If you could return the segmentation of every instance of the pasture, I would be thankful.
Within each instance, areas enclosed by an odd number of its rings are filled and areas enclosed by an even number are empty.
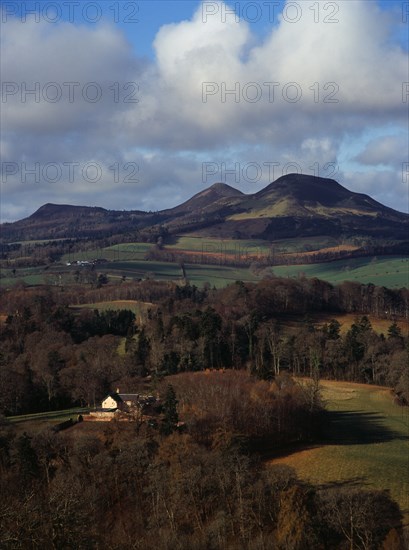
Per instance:
[[[327,281],[331,283],[336,284],[346,280],[365,284],[372,283],[379,286],[383,286],[391,288],[396,288],[409,287],[409,258],[400,256],[379,256],[374,258],[368,257],[347,259],[324,263],[314,264],[282,266],[273,266],[273,271],[277,276],[290,277],[296,277],[302,274],[308,277],[316,277]]]
[[[67,267],[66,263],[78,261],[107,260],[94,266],[97,273],[106,273],[112,280],[124,278],[135,279],[152,278],[158,280],[181,281],[183,274],[178,262],[178,251],[181,258],[187,253],[185,265],[187,279],[193,284],[200,286],[206,283],[219,288],[237,280],[255,282],[269,274],[285,277],[298,277],[302,275],[319,278],[334,284],[347,280],[365,284],[370,283],[391,288],[409,287],[409,258],[402,256],[382,256],[345,259],[322,263],[295,265],[282,265],[271,267],[260,267],[257,272],[249,267],[236,267],[225,263],[256,262],[273,254],[287,252],[289,259],[294,253],[302,252],[308,256],[308,251],[340,246],[336,240],[331,238],[299,239],[287,239],[273,242],[245,239],[241,240],[206,238],[193,235],[174,237],[171,244],[165,244],[164,251],[175,253],[174,262],[146,259],[148,253],[154,245],[149,243],[125,243],[102,248],[94,248],[64,255],[60,262],[38,267],[19,268],[13,273],[11,266],[2,269],[0,285],[4,287],[10,287],[20,282],[30,285],[50,284],[55,285],[75,283],[75,272],[86,269],[74,264]]]
[[[271,242],[259,239],[221,239],[209,237],[190,235],[173,237],[170,243],[164,245],[164,251],[187,253],[194,253],[200,256],[211,255],[220,259],[221,264],[225,258],[232,260],[242,261],[248,258],[265,257],[270,255],[272,250],[282,253],[297,253],[323,249],[329,247],[336,247],[340,244],[336,239],[328,237],[300,238],[284,239]],[[90,261],[97,258],[104,258],[110,261],[137,261],[144,260],[148,252],[155,245],[148,243],[135,242],[118,244],[109,247],[93,248],[79,252],[74,252],[64,255],[60,261],[65,262],[79,260],[86,260]]]
[[[192,264],[188,263],[185,264],[187,279],[193,284],[201,286],[206,282],[217,288],[223,287],[237,280],[255,282],[272,273],[278,276],[287,277],[297,277],[303,274],[308,277],[316,277],[327,281],[335,285],[346,280],[365,284],[370,283],[391,288],[409,287],[409,259],[401,256],[384,256],[375,258],[357,258],[324,263],[293,266],[276,266],[272,268],[263,268],[256,273],[248,267],[237,267],[196,263]],[[182,273],[179,265],[175,263],[138,260],[140,261],[116,261],[100,267],[99,271],[118,276],[128,276],[132,278],[152,278],[160,280],[181,280]]]
[[[165,246],[165,250],[186,253],[190,252],[196,255],[198,264],[186,264],[189,281],[200,286],[206,281],[217,287],[225,286],[235,280],[256,281],[265,274],[271,272],[278,276],[296,277],[302,274],[308,277],[316,277],[334,284],[347,280],[362,283],[370,283],[391,288],[409,287],[409,258],[401,256],[384,256],[343,259],[325,263],[297,265],[283,265],[266,268],[262,274],[256,275],[247,268],[239,268],[223,265],[224,260],[235,260],[240,261],[265,257],[271,254],[272,248],[277,252],[284,251],[291,253],[320,249],[338,245],[334,239],[324,238],[317,238],[313,241],[306,239],[286,239],[270,243],[262,240],[243,240],[204,238],[192,235],[176,237],[171,244]],[[70,256],[63,256],[64,263],[70,259],[89,260],[96,258],[105,258],[110,262],[99,268],[115,276],[122,275],[143,279],[147,275],[160,280],[176,280],[182,278],[178,263],[144,260],[152,245],[147,243],[125,243],[105,248],[90,250]],[[220,260],[220,265],[213,265],[206,263],[209,256]]]
[[[158,280],[169,280],[181,283],[183,274],[179,265],[175,263],[154,261],[128,261],[126,262],[115,262],[104,266],[103,272],[108,274],[108,276],[115,276],[120,277],[124,275],[131,279],[139,278],[141,279],[150,278]],[[238,268],[227,266],[192,264],[186,263],[185,268],[186,276],[189,282],[201,288],[205,283],[209,283],[212,287],[221,288],[237,280],[250,281],[255,281],[260,280],[262,276],[258,276],[252,273],[249,268]]]
[[[125,261],[139,261],[144,260],[147,253],[153,245],[148,243],[124,243],[107,247],[93,248],[79,252],[66,253],[61,259],[62,262],[72,262],[77,260],[84,261],[91,261],[95,259],[105,259],[110,262]]]
[[[321,443],[310,448],[300,450],[269,460],[268,464],[285,464],[294,468],[300,478],[322,486],[335,484],[356,485],[374,489],[389,490],[392,497],[399,503],[407,521],[409,520],[409,408],[395,404],[389,388],[347,382],[321,381],[322,395],[328,410],[328,424]]]

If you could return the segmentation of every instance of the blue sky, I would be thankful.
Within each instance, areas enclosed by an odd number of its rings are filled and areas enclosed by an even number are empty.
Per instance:
[[[153,41],[160,27],[167,24],[178,23],[185,20],[189,20],[201,4],[201,0],[131,0],[103,0],[88,2],[73,0],[59,0],[59,2],[33,0],[17,1],[0,0],[0,5],[8,6],[7,10],[11,17],[14,13],[18,16],[27,15],[31,12],[40,12],[51,20],[72,22],[77,25],[85,25],[92,26],[104,22],[113,22],[122,30],[139,55],[154,56]],[[225,18],[231,17],[230,10],[234,11],[239,19],[246,22],[250,25],[258,40],[263,40],[269,33],[272,25],[277,25],[279,17],[285,4],[285,0],[272,0],[260,1],[234,0],[227,3],[230,7]],[[394,12],[400,16],[407,13],[407,3],[399,0],[365,0],[377,4],[385,14]],[[302,11],[305,4],[304,13],[317,17],[318,9],[315,2],[301,1],[292,3],[298,4]],[[396,28],[395,39],[398,39],[403,47],[408,48],[408,34],[406,25],[402,25],[401,29]],[[335,11],[329,6],[321,12],[331,18],[336,18]],[[210,13],[215,9],[213,0],[209,2],[203,13]],[[81,3],[89,6],[84,15]],[[61,5],[59,11],[54,8],[55,4]],[[100,12],[93,7],[94,3],[99,6]],[[266,6],[270,3],[271,7]]]
[[[409,82],[407,2],[366,0],[275,2],[126,1],[52,2],[28,0],[24,2],[0,2],[2,10],[1,35],[2,105],[1,148],[2,157],[1,214],[3,221],[24,217],[46,202],[98,205],[110,208],[160,209],[177,204],[215,181],[224,181],[246,192],[255,192],[289,169],[332,177],[354,191],[364,192],[394,208],[408,212],[408,105],[405,82]]]

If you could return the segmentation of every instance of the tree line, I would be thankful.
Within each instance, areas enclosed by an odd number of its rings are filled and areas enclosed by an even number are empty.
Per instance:
[[[95,406],[114,385],[134,389],[148,376],[157,381],[166,376],[183,372],[211,369],[244,369],[261,379],[270,380],[284,372],[299,376],[315,376],[393,386],[401,403],[408,403],[408,338],[393,319],[406,318],[408,289],[391,290],[373,286],[344,283],[336,287],[319,280],[272,278],[253,284],[237,282],[219,290],[151,281],[103,287],[92,291],[48,288],[11,290],[3,293],[2,305],[5,316],[0,326],[0,409],[8,415],[61,408],[74,404]],[[132,311],[100,311],[89,309],[71,309],[72,298],[78,301],[105,298],[112,295],[149,302],[146,314],[139,314],[137,322]],[[365,313],[377,314],[391,319],[387,334],[375,333]],[[347,331],[342,331],[339,322],[330,316],[345,312],[356,312],[356,320]],[[329,320],[324,323],[312,322],[312,314],[324,314]]]

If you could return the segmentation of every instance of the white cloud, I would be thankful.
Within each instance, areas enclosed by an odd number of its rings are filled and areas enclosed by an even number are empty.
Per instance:
[[[356,171],[349,171],[341,172],[338,181],[350,190],[367,194],[371,196],[383,204],[402,212],[409,212],[409,193],[408,184],[402,176],[402,170],[384,170]]]
[[[21,211],[24,200],[26,214],[44,202],[87,202],[118,208],[164,208],[188,197],[205,185],[202,181],[202,159],[220,164],[277,162],[281,167],[290,162],[299,162],[304,171],[315,164],[338,163],[341,144],[351,137],[355,139],[370,128],[391,125],[403,129],[407,115],[407,104],[402,103],[402,82],[408,81],[407,56],[393,41],[392,32],[400,24],[392,15],[378,10],[375,2],[353,0],[339,3],[338,23],[314,23],[310,6],[315,2],[302,2],[303,16],[296,24],[280,19],[262,43],[257,43],[248,23],[228,17],[224,23],[219,13],[203,22],[201,7],[189,20],[161,27],[154,42],[156,57],[152,62],[141,62],[119,27],[104,25],[92,27],[63,23],[53,26],[28,20],[25,24],[10,19],[2,27],[2,80],[18,84],[19,93],[8,97],[2,108],[2,161],[35,163],[98,162],[104,167],[104,177],[96,188],[83,181],[53,185],[43,179],[34,187],[17,176],[2,184],[2,212],[9,218]],[[370,193],[396,207],[401,205],[402,184],[397,176],[396,163],[404,152],[400,129],[395,135],[388,134],[369,143],[363,152],[354,151],[353,158],[366,165],[389,164],[391,171],[347,172],[345,179],[353,190],[370,186]],[[59,84],[64,93],[63,98],[54,104],[41,98],[37,104],[30,95],[23,104],[20,94],[24,81],[29,88],[38,81],[43,94],[47,81]],[[111,166],[116,163],[123,167],[126,162],[137,163],[140,169],[138,181],[120,185],[113,180]],[[101,86],[103,98],[95,103],[84,100],[81,91],[91,81]],[[124,103],[126,82],[138,83],[137,103]],[[231,93],[222,102],[222,88],[231,89],[237,85],[240,93],[237,103]],[[65,82],[80,82],[71,104]],[[203,86],[207,81],[215,93],[203,101]],[[242,178],[237,186],[252,192],[255,186]],[[298,88],[303,94],[298,102],[290,102]],[[259,89],[262,93],[259,101],[253,103],[250,98]],[[256,185],[268,184],[267,174]],[[119,93],[119,101],[115,102],[113,93]]]
[[[364,151],[360,152],[355,158],[356,161],[366,165],[402,165],[406,157],[407,160],[409,147],[408,146],[408,136],[400,135],[391,135],[377,138],[368,143]]]

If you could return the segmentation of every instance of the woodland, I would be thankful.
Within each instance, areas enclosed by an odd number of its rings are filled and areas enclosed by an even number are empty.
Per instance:
[[[408,403],[408,337],[401,328],[409,313],[409,291],[346,282],[335,286],[317,279],[269,277],[257,284],[237,282],[219,290],[150,280],[112,285],[64,287],[18,287],[1,291],[0,422],[0,493],[8,497],[0,501],[0,546],[6,549],[121,548],[196,549],[404,549],[408,542],[399,505],[387,493],[352,483],[315,486],[298,479],[291,467],[265,464],[266,451],[274,453],[319,442],[328,419],[320,390],[320,379],[347,380],[391,387],[394,399],[404,408]],[[84,422],[58,434],[49,426],[33,429],[9,421],[10,416],[78,406],[94,408],[116,386],[131,392],[148,390],[160,396],[158,423]],[[148,305],[143,315],[127,309],[102,311],[81,305],[104,301],[131,300]],[[344,313],[352,313],[356,319],[346,331],[336,317]],[[387,319],[389,328],[385,334],[373,329],[372,322],[379,318]]]

